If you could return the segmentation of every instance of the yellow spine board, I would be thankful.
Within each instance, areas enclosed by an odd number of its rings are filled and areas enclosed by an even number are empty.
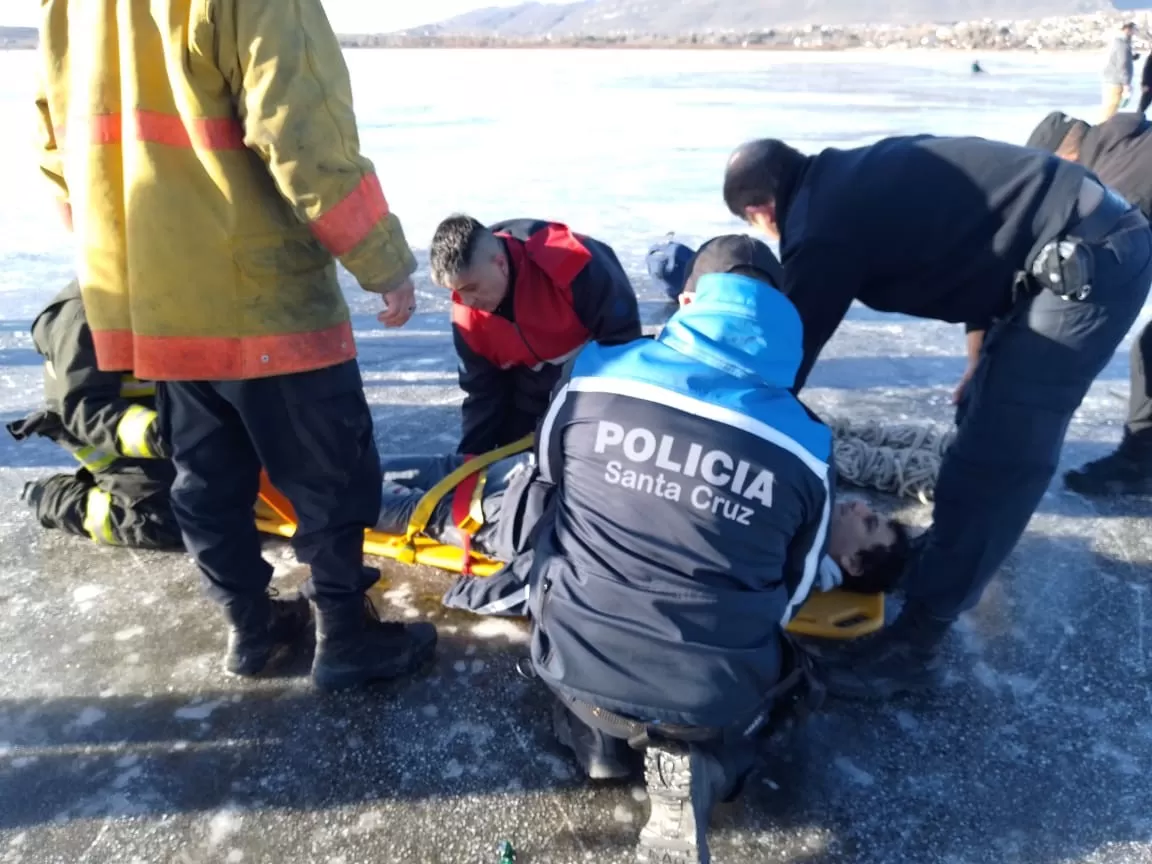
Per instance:
[[[830,592],[814,592],[788,625],[787,630],[794,634],[826,639],[845,640],[857,639],[876,632],[884,626],[884,596],[858,594],[837,590]],[[364,550],[366,554],[409,563],[420,564],[456,573],[463,572],[464,550],[420,537],[411,542],[403,536],[389,535],[370,530],[365,535]],[[261,532],[291,538],[297,526],[278,517],[268,509],[263,509],[255,522]],[[494,575],[503,565],[499,562],[473,553],[472,574],[483,577]]]
[[[512,444],[470,460],[441,481],[425,494],[412,518],[406,535],[388,535],[372,530],[366,530],[364,548],[365,554],[388,558],[406,564],[419,564],[457,573],[464,572],[465,553],[462,549],[434,541],[420,535],[438,502],[466,477],[483,469],[497,460],[532,447],[533,436],[529,435]],[[786,628],[794,634],[834,640],[858,639],[881,630],[884,622],[884,595],[867,595],[836,590],[829,592],[813,592]],[[291,538],[296,528],[289,503],[270,487],[263,489],[256,508],[256,523],[259,530],[266,533]],[[483,577],[492,575],[503,567],[503,563],[471,552],[471,573]]]

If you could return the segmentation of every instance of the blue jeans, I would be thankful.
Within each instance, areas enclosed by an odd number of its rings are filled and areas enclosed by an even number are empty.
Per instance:
[[[1091,244],[1096,270],[1091,295],[1084,301],[1067,301],[1047,290],[1020,299],[1010,314],[990,328],[958,422],[957,436],[943,462],[936,487],[934,523],[907,580],[907,600],[932,617],[950,621],[976,605],[989,582],[1016,545],[1041,500],[1058,465],[1069,422],[1091,386],[1137,318],[1152,283],[1152,230],[1140,219]]]

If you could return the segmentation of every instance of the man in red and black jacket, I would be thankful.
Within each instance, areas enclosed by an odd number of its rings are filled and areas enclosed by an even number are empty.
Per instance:
[[[529,219],[508,220],[487,227],[469,216],[457,214],[445,219],[436,229],[430,252],[432,281],[453,292],[453,336],[459,360],[459,382],[466,395],[462,408],[462,433],[458,453],[481,453],[508,444],[534,431],[545,411],[564,362],[590,340],[609,345],[627,342],[641,336],[638,306],[633,287],[611,247],[558,223]]]

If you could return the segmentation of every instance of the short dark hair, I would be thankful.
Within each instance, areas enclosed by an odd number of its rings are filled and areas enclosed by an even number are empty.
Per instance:
[[[724,180],[724,197],[726,205],[732,214],[743,220],[745,208],[766,205],[774,202],[780,189],[790,177],[804,165],[805,157],[793,147],[777,139],[762,139],[744,143],[729,157]]]
[[[858,593],[870,594],[881,593],[891,593],[900,581],[912,555],[912,544],[908,527],[897,520],[888,520],[894,532],[894,542],[889,545],[878,544],[858,552],[861,564],[859,576],[845,576],[843,588]]]
[[[494,236],[489,229],[477,220],[465,214],[458,213],[445,218],[437,227],[430,246],[430,269],[433,282],[444,287],[450,280],[471,267],[477,250]]]
[[[683,292],[688,295],[695,293],[698,280],[708,274],[736,273],[747,276],[778,288],[783,284],[783,273],[778,260],[767,245],[744,234],[716,236],[704,243],[689,262]]]

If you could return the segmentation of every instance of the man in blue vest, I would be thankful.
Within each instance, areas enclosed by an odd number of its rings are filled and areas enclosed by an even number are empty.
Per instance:
[[[639,839],[642,861],[708,862],[706,831],[714,804],[734,797],[756,761],[760,737],[774,726],[775,713],[802,695],[809,680],[807,662],[782,630],[816,584],[827,547],[832,506],[831,433],[790,394],[803,353],[801,320],[789,301],[774,287],[780,268],[769,248],[742,235],[711,240],[698,252],[684,289],[688,300],[655,339],[616,346],[587,345],[567,367],[537,434],[537,482],[554,489],[534,539],[528,603],[533,623],[530,657],[536,674],[556,695],[554,728],[591,776],[618,776],[631,751],[643,750],[652,814]]]
[[[565,361],[590,340],[615,345],[641,336],[637,299],[632,285],[610,245],[572,231],[562,224],[534,219],[508,220],[488,227],[467,215],[452,215],[438,225],[430,247],[431,280],[453,293],[453,336],[459,359],[459,383],[465,393],[459,454],[478,454],[506,445],[532,432],[546,409],[550,392]]]

